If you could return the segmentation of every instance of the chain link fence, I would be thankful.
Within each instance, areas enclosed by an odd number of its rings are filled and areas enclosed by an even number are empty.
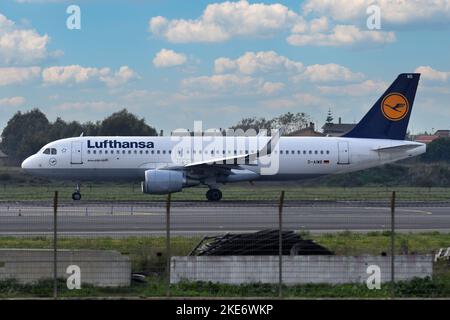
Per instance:
[[[156,197],[141,196],[137,186],[124,185],[110,189],[96,186],[82,188],[83,200],[70,201],[71,187],[60,186],[57,193],[46,187],[37,188],[26,198],[28,190],[0,193],[0,297],[45,297],[49,298],[86,297],[268,297],[276,298],[309,297],[359,298],[450,297],[450,219],[446,196],[450,191],[445,189],[401,188],[395,191],[389,188],[302,188],[293,186],[257,188],[253,186],[224,189],[224,202],[193,201],[204,197],[204,189],[189,189],[182,193]]]

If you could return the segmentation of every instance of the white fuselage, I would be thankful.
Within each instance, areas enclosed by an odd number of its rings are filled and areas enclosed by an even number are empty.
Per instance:
[[[185,165],[211,159],[222,159],[257,152],[270,139],[251,137],[221,137],[143,137],[80,137],[57,140],[46,145],[40,151],[26,159],[21,166],[26,170],[34,174],[54,179],[81,181],[125,180],[142,181],[146,170],[153,169],[176,168],[181,171]],[[246,164],[242,164],[238,175],[226,176],[217,175],[217,182],[227,182],[257,180],[295,180],[317,176],[355,171],[378,166],[424,153],[425,145],[417,142],[392,140],[334,137],[281,137],[270,156],[265,156]],[[201,177],[202,171],[192,175]],[[269,166],[271,170],[263,170]]]

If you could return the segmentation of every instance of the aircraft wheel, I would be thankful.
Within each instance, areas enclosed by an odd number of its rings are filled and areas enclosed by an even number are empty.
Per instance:
[[[74,192],[72,195],[72,199],[75,201],[77,201],[81,199],[81,194],[78,192]]]
[[[218,189],[209,189],[206,194],[207,199],[210,201],[217,201],[221,200],[222,196],[222,192]]]

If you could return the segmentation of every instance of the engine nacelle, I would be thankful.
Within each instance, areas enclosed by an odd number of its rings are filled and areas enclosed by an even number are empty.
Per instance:
[[[182,190],[183,186],[184,179],[182,171],[170,170],[161,170],[153,169],[145,171],[145,181],[141,182],[142,190],[143,193],[152,194],[166,194],[174,192],[178,192]]]

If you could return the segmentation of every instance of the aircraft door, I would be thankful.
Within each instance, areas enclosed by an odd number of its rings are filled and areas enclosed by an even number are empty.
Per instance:
[[[338,142],[338,164],[349,164],[349,143],[347,142]]]
[[[72,142],[71,147],[71,164],[81,164],[83,163],[82,158],[82,142]]]

